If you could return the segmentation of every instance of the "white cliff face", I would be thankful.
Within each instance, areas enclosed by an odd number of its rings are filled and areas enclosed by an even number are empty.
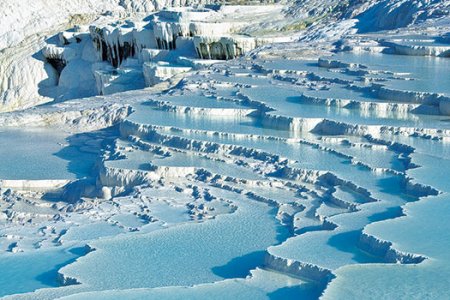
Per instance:
[[[152,51],[163,50],[193,54],[202,59],[218,59],[222,60],[236,58],[264,44],[282,40],[275,38],[261,38],[239,35],[234,33],[246,22],[237,22],[232,19],[222,19],[220,13],[210,9],[190,9],[180,9],[166,10],[150,16],[148,22],[123,22],[122,24],[100,25],[90,26],[90,33],[96,49],[98,59],[108,61],[115,67],[119,67],[127,57],[136,57],[148,61],[147,57]]]
[[[1,74],[0,83],[0,112],[14,110],[33,106],[45,102],[51,101],[51,98],[46,96],[45,90],[57,85],[58,81],[58,74],[51,66],[42,60],[38,60],[27,53],[12,53],[18,49],[6,49],[0,58],[0,70]],[[32,49],[38,50],[38,47],[32,46]]]
[[[212,1],[206,0],[127,0],[123,1],[115,0],[103,0],[99,1],[89,0],[78,0],[69,2],[62,0],[54,0],[50,1],[38,0],[31,3],[20,2],[11,0],[6,0],[0,3],[1,20],[0,39],[0,49],[15,46],[27,37],[37,34],[40,35],[55,32],[64,28],[69,28],[74,25],[86,22],[104,13],[111,13],[120,15],[124,15],[136,13],[146,13],[159,10],[165,7],[187,6],[208,4]]]

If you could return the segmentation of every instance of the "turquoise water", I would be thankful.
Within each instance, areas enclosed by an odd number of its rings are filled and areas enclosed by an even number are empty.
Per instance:
[[[92,168],[96,157],[94,154],[87,153],[80,151],[76,146],[71,146],[67,140],[68,134],[63,133],[53,129],[29,129],[25,130],[21,128],[7,129],[3,127],[0,131],[0,155],[1,159],[0,164],[0,179],[34,180],[43,179],[73,179],[85,177],[90,174]]]
[[[238,198],[232,193],[228,196],[240,207],[235,213],[221,216],[212,221],[196,224],[187,224],[148,234],[132,235],[94,243],[94,247],[100,250],[85,257],[76,264],[64,268],[63,272],[69,276],[74,275],[82,282],[103,289],[149,287],[176,285],[189,285],[215,281],[225,278],[245,277],[251,269],[262,264],[265,248],[284,239],[287,235],[286,229],[277,224],[273,217],[273,209],[264,204],[250,203],[248,199]],[[107,271],[110,275],[104,278],[98,278],[98,273],[101,269]]]
[[[409,56],[401,55],[393,55],[366,53],[351,53],[344,52],[338,53],[332,58],[345,62],[362,64],[374,70],[378,70],[389,71],[399,73],[408,73],[408,76],[416,79],[411,81],[399,80],[386,81],[386,85],[395,89],[425,92],[441,93],[450,94],[450,79],[448,75],[448,71],[450,67],[450,60],[446,58]]]
[[[81,248],[66,249],[56,248],[47,250],[39,250],[31,253],[5,254],[0,255],[0,267],[2,280],[0,280],[0,296],[29,292],[42,288],[51,287],[56,287],[60,284],[57,280],[58,270],[65,265],[71,263],[77,258],[85,254],[85,250]]]

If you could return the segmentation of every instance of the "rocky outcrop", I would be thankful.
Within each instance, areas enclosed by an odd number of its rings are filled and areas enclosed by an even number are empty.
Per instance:
[[[371,0],[352,0],[348,1],[330,0],[321,1],[319,0],[296,0],[289,10],[290,14],[302,19],[302,23],[299,23],[303,29],[310,26],[319,21],[324,20],[330,20],[355,18],[359,20],[357,27],[360,32],[370,32],[384,30],[395,29],[422,22],[429,19],[438,18],[449,15],[450,2],[446,1],[432,0],[385,0],[381,1]]]

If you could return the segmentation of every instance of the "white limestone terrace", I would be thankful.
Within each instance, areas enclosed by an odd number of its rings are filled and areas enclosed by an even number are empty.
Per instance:
[[[0,111],[8,111],[22,109],[46,102],[91,96],[101,93],[111,93],[144,87],[142,60],[146,61],[146,55],[141,53],[143,48],[182,49],[169,57],[156,59],[173,61],[177,58],[190,66],[199,64],[193,57],[227,59],[235,57],[264,44],[289,40],[292,32],[305,31],[297,35],[306,40],[324,40],[337,41],[342,37],[357,30],[363,31],[353,20],[366,24],[372,19],[371,14],[382,15],[384,7],[389,7],[389,20],[384,24],[378,24],[376,29],[389,29],[437,19],[445,26],[447,1],[432,1],[423,7],[415,0],[410,6],[407,1],[395,1],[376,5],[375,1],[359,2],[353,1],[343,4],[338,1],[329,1],[325,4],[312,1],[304,1],[300,4],[281,1],[228,1],[226,6],[211,5],[217,1],[165,1],[161,0],[129,1],[104,1],[93,3],[89,1],[72,2],[68,5],[61,5],[57,0],[50,4],[39,1],[25,8],[7,1],[3,2],[5,33],[2,39],[6,42],[0,65],[2,69],[1,102]],[[403,46],[401,51],[435,55],[445,55],[445,48],[430,46]],[[192,4],[198,8],[182,8],[162,12],[152,20],[144,19],[149,13],[167,7],[178,7]],[[106,59],[115,67],[121,65],[123,59],[128,57],[143,59],[138,62],[132,60],[123,65],[122,70],[113,70],[107,65],[94,63]],[[59,42],[47,38],[67,28],[72,32],[61,33]],[[86,36],[88,23],[97,28],[91,32],[92,37]],[[16,22],[14,29],[8,32],[11,22],[17,19],[25,21]],[[42,11],[52,11],[51,17],[42,17]],[[93,38],[98,52],[95,56],[91,43]],[[405,16],[404,21],[396,23],[398,15]],[[239,8],[235,3],[252,5]],[[343,18],[356,18],[345,21],[336,21]],[[8,17],[23,14],[23,18]],[[116,81],[115,88],[111,87],[111,81]],[[333,23],[332,27],[327,27],[327,23]],[[28,78],[24,85],[22,78]],[[190,41],[192,35],[197,36]],[[183,56],[190,57],[187,61]],[[26,23],[32,17],[32,22]],[[133,86],[136,81],[140,83]]]
[[[59,271],[67,287],[41,290],[23,297],[53,298],[68,295],[81,298],[89,295],[91,290],[103,290],[106,295],[136,292],[131,288],[147,288],[139,291],[145,296],[160,292],[156,287],[179,285],[192,286],[193,297],[200,297],[203,284],[219,293],[225,283],[221,278],[245,277],[253,267],[265,268],[268,278],[276,277],[272,270],[303,279],[296,282],[297,294],[315,298],[339,272],[341,267],[371,263],[423,264],[433,256],[397,248],[392,242],[384,242],[365,230],[371,223],[404,215],[400,205],[445,191],[431,180],[421,183],[411,170],[419,169],[428,163],[414,160],[415,143],[397,142],[397,135],[420,141],[430,138],[443,146],[448,133],[438,129],[439,118],[428,122],[429,115],[418,115],[406,110],[402,120],[376,113],[368,116],[365,111],[352,106],[326,111],[315,109],[325,104],[302,102],[302,93],[318,91],[336,96],[335,90],[345,91],[351,83],[361,87],[360,78],[375,73],[343,69],[343,77],[336,73],[336,68],[320,67],[320,61],[242,60],[216,65],[186,77],[177,87],[161,95],[140,91],[123,93],[85,102],[86,109],[99,110],[105,100],[131,106],[125,116],[117,120],[120,138],[104,150],[95,181],[87,185],[82,180],[66,187],[67,194],[77,193],[86,200],[67,210],[65,203],[59,204],[58,215],[63,215],[46,234],[40,237],[39,248],[71,247],[75,241],[83,241],[95,250]],[[31,212],[27,216],[33,220],[26,231],[17,232],[14,225],[25,220],[13,214],[9,219],[12,224],[5,231],[10,241],[4,248],[10,252],[34,252],[34,222],[47,222],[57,212],[49,211],[44,214],[31,202]],[[188,249],[196,230],[201,230],[202,241],[198,246],[223,253],[199,264],[200,259],[179,256],[179,252],[156,251],[148,256],[146,243],[177,249],[173,241],[183,242]],[[6,114],[2,118],[5,125],[11,120],[28,120],[28,126],[42,125],[42,115],[54,113],[66,116],[77,101],[70,101],[26,112]],[[262,253],[242,264],[249,267],[237,275],[207,271],[232,258],[254,251]],[[268,230],[253,226],[267,226],[275,221],[284,233],[276,240],[269,240]],[[245,248],[241,238],[249,236],[249,232],[257,234],[259,248]],[[114,257],[116,267],[107,281],[99,281],[97,274],[101,270],[111,270],[110,257]],[[255,276],[242,279],[245,293],[268,293],[250,287]],[[149,267],[168,271],[149,283],[147,272]],[[250,231],[233,231],[229,238],[223,234],[219,244],[213,241],[218,231],[229,232],[231,227]],[[183,223],[205,220],[197,225],[183,225],[172,227],[167,219]],[[194,278],[176,270],[175,264],[200,275]],[[386,71],[386,82],[393,81],[401,70]],[[12,203],[21,203],[20,196],[5,194]],[[412,118],[424,119],[419,126],[410,126]],[[58,123],[75,131],[71,121]],[[363,102],[368,98],[358,98],[349,93],[346,97]],[[167,254],[175,266],[169,268],[166,262]],[[72,211],[80,215],[76,221],[67,222],[74,217]],[[170,227],[161,234],[157,226]],[[168,293],[176,292],[178,288],[166,287]],[[275,209],[274,213],[264,214],[265,209]],[[378,98],[366,95],[374,104]],[[259,216],[244,216],[249,211]],[[149,201],[143,195],[151,195],[153,200]],[[246,220],[260,220],[251,225]],[[49,123],[58,122],[58,118],[52,118]],[[185,201],[181,195],[192,195]],[[173,197],[166,198],[172,188]],[[246,225],[235,226],[238,220]],[[388,121],[392,122],[390,126],[382,125]],[[115,278],[121,278],[120,287]],[[267,121],[277,117],[277,122]]]
[[[145,4],[121,3],[120,9],[108,11],[109,4],[87,13],[74,14],[69,23],[63,23],[58,27],[53,28],[47,24],[36,23],[37,29],[49,27],[49,31],[44,31],[8,45],[1,58],[2,81],[0,93],[1,99],[0,111],[9,111],[26,108],[47,102],[87,97],[99,94],[107,94],[139,88],[155,84],[154,80],[144,79],[144,77],[159,77],[151,68],[143,68],[143,64],[150,62],[155,63],[161,61],[170,62],[174,65],[179,57],[187,68],[196,65],[195,59],[232,59],[266,43],[289,40],[289,33],[283,37],[272,35],[249,36],[249,31],[245,29],[245,36],[239,31],[250,24],[267,22],[282,23],[286,22],[282,10],[285,6],[277,4],[245,6],[218,6],[178,8],[183,3],[166,3],[162,1],[144,1]],[[167,6],[176,6],[156,13],[150,12]],[[210,1],[194,1],[188,4],[209,4]],[[69,15],[71,6],[59,18]],[[24,29],[31,34],[36,30],[26,27]],[[156,69],[167,69],[169,67],[156,65]],[[54,26],[57,19],[48,19]],[[43,3],[36,3],[36,9]],[[66,26],[69,31],[61,31]],[[22,78],[27,78],[25,85]]]
[[[437,18],[446,3],[433,1],[423,9],[416,2],[394,1],[380,5],[350,1],[347,5],[333,6],[329,21],[352,8],[357,16],[367,9],[367,15],[385,12],[388,7],[393,16],[416,11],[412,22],[418,35],[384,32],[384,39],[375,34],[353,34],[333,45],[322,35],[343,37],[341,30],[354,22],[299,24],[283,19],[280,5],[164,10],[146,19],[130,17],[112,23],[109,18],[59,34],[58,41],[50,40],[41,52],[59,75],[59,88],[85,93],[86,98],[57,101],[24,110],[0,114],[0,137],[2,161],[0,165],[0,266],[2,273],[0,296],[10,299],[187,298],[318,299],[356,299],[376,297],[446,298],[450,269],[447,247],[448,183],[445,175],[449,165],[449,58],[435,52],[403,52],[395,50],[399,44],[433,47],[447,44],[448,27],[429,30],[419,24],[425,10]],[[272,37],[278,26],[298,27],[306,26],[302,42],[268,44],[234,60],[222,60],[238,48],[224,54],[227,45],[256,47],[258,38]],[[249,36],[239,42],[231,27],[194,25],[207,14],[208,24],[225,20]],[[316,7],[313,17],[327,11],[315,1],[305,1],[304,12]],[[205,62],[202,53],[211,58],[212,50],[221,59]],[[144,3],[122,2],[140,11]],[[202,42],[214,44],[213,48],[195,50]],[[196,33],[211,30],[205,38]],[[251,18],[246,11],[251,8],[256,14]],[[247,15],[246,25],[240,22]]]

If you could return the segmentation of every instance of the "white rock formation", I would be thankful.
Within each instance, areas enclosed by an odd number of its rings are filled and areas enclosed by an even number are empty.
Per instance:
[[[178,74],[190,71],[191,69],[190,67],[180,66],[175,65],[165,62],[159,62],[157,63],[144,63],[143,68],[143,72],[145,80],[147,86],[153,86],[157,84],[167,80],[173,77]]]

